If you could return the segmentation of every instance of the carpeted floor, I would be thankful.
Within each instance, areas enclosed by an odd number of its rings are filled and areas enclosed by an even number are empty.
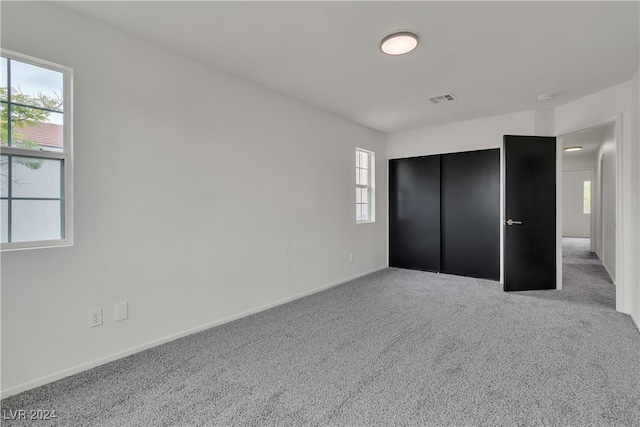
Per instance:
[[[504,293],[499,282],[397,269],[388,269],[270,310],[175,341],[1,401],[3,410],[56,409],[57,426],[114,426],[267,425],[300,426],[314,425],[547,426],[640,426],[640,334],[629,317],[614,311],[614,288],[597,259],[588,254],[582,240],[567,239],[563,291]],[[12,426],[25,423],[5,421],[3,425]]]

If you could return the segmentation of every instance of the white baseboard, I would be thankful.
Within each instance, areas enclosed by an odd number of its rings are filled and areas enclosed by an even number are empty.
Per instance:
[[[596,249],[594,252],[600,261],[601,261],[602,265],[612,281],[615,286],[615,280],[613,276],[605,264],[603,259],[599,252]]]
[[[629,313],[629,315],[637,328],[640,333],[640,321],[633,316],[633,315]]]
[[[0,399],[2,399],[52,382],[131,355],[189,335],[223,324],[299,299],[304,297],[345,283],[350,281],[376,272],[387,268],[387,266],[375,268],[369,271],[359,274],[307,291],[246,311],[203,325],[181,332],[164,337],[99,359],[68,369],[13,387],[0,391]]]
[[[602,264],[609,277],[614,285],[615,286],[616,284],[615,279],[607,267],[603,262]]]

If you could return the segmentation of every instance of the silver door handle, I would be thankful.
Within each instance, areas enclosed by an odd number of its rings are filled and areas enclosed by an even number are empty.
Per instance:
[[[507,219],[509,220],[505,221],[505,224],[510,226],[515,224],[516,225],[520,225],[523,223],[520,221],[516,221],[511,219]]]

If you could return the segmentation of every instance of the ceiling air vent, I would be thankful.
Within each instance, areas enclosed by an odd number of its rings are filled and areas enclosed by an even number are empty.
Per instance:
[[[429,100],[432,104],[436,104],[449,102],[454,101],[456,100],[455,96],[451,93],[447,93],[447,94],[440,95],[438,96],[430,97]]]

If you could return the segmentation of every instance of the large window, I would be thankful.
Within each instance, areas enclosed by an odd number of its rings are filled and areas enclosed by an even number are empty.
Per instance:
[[[375,176],[374,169],[374,163],[375,154],[370,151],[356,148],[356,223],[371,222],[375,221],[374,214],[374,180]]]
[[[2,249],[17,249],[71,244],[71,111],[71,69],[15,53],[2,50],[0,72],[1,210],[1,235]]]

